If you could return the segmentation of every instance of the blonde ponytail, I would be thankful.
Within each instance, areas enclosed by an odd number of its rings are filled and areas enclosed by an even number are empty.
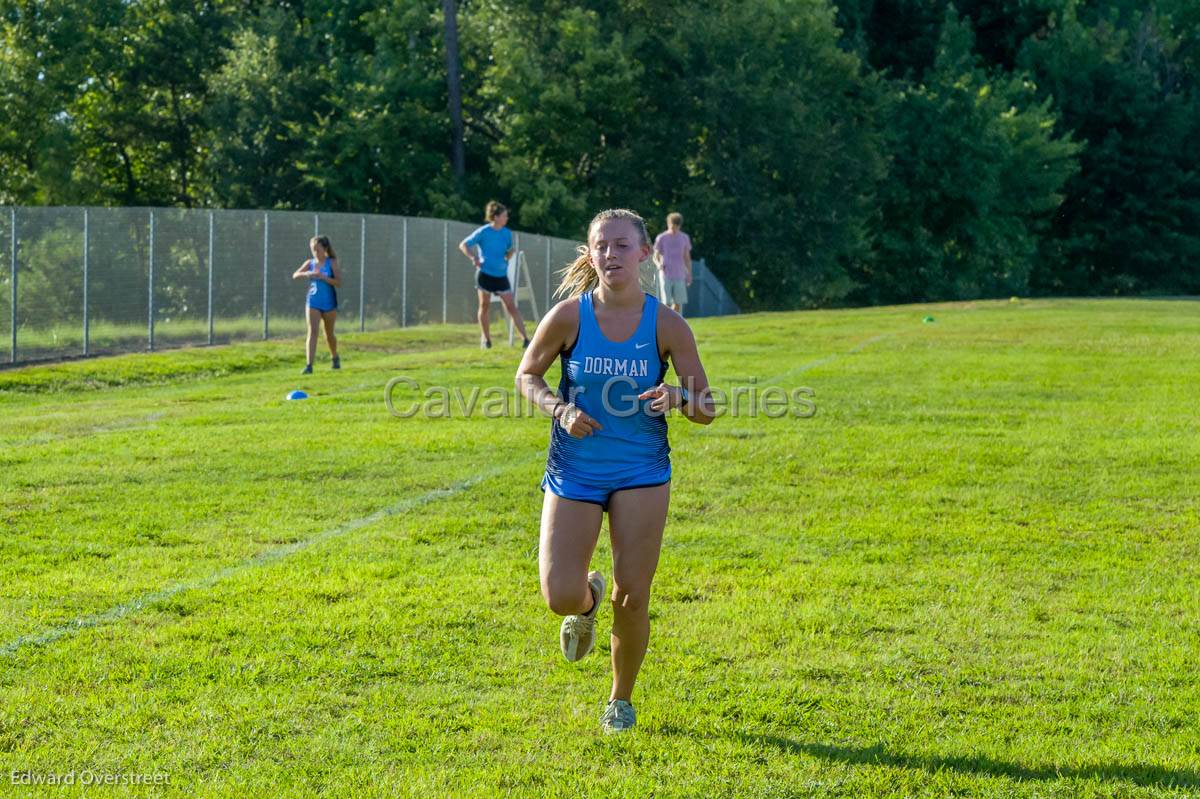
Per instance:
[[[591,261],[589,245],[585,243],[577,248],[578,256],[572,263],[559,271],[560,283],[554,294],[557,297],[574,298],[598,286],[599,280]],[[633,222],[639,234],[640,244],[644,246],[649,244],[649,238],[644,219],[634,211],[626,209],[610,209],[599,212],[588,225],[588,239],[590,244],[590,231],[600,222],[616,219],[625,219]]]
[[[559,271],[560,283],[554,294],[557,297],[572,298],[583,294],[594,288],[598,283],[598,278],[591,262],[589,250],[586,245],[582,245],[577,248],[579,254],[572,263]]]

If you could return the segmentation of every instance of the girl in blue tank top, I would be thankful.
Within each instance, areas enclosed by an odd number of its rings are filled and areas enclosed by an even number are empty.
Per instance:
[[[637,398],[661,383],[668,365],[659,353],[657,336],[658,300],[651,294],[642,294],[642,311],[633,335],[618,343],[607,338],[596,320],[594,290],[579,296],[578,334],[570,349],[560,354],[562,373],[558,394],[598,424],[592,435],[580,438],[571,435],[564,426],[552,425],[548,463],[543,485],[561,496],[598,502],[604,507],[617,485],[623,489],[664,484],[671,478],[666,416],[649,412],[649,401]]]
[[[543,597],[552,611],[564,617],[560,631],[560,647],[567,660],[579,660],[593,649],[597,611],[606,595],[604,575],[588,570],[605,511],[608,515],[613,556],[612,627],[613,687],[600,719],[603,730],[613,732],[631,729],[636,719],[630,698],[649,640],[648,604],[668,509],[672,472],[665,414],[673,409],[694,423],[710,424],[715,414],[694,337],[683,318],[640,288],[640,266],[651,253],[644,221],[632,211],[614,209],[597,214],[588,229],[588,244],[567,270],[557,293],[567,296],[539,324],[515,378],[525,397],[553,418],[543,492],[539,567]],[[557,394],[548,387],[544,375],[555,359],[560,361],[562,374]],[[682,385],[664,383],[669,361]]]
[[[315,236],[310,241],[311,259],[305,261],[293,274],[293,280],[309,280],[305,311],[307,328],[306,347],[306,366],[301,374],[311,374],[320,327],[323,321],[327,343],[331,354],[333,369],[341,369],[337,348],[337,340],[334,331],[337,313],[337,295],[336,288],[340,286],[340,273],[336,255],[327,236]]]

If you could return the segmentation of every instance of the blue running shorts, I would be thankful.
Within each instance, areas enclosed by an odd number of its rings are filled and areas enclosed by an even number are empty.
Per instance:
[[[544,474],[541,484],[542,489],[562,498],[600,505],[603,511],[607,511],[612,495],[618,491],[662,485],[671,481],[671,468],[669,464],[665,469],[649,472],[643,472],[628,478],[600,485],[579,483],[568,478],[554,477],[548,473]]]

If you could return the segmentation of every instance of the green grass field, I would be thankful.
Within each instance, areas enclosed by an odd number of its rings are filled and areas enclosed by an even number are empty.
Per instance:
[[[275,342],[81,361],[0,373],[0,795],[340,796],[1179,797],[1200,795],[1200,496],[1196,390],[1200,382],[1200,301],[1027,301],[779,314],[698,320],[694,326],[713,383],[812,388],[815,418],[723,417],[706,429],[673,419],[674,499],[652,603],[651,647],[635,696],[640,728],[626,736],[602,737],[596,721],[609,687],[608,614],[601,608],[598,652],[577,665],[558,654],[558,622],[538,595],[536,544],[548,420],[536,418],[395,419],[384,406],[384,383],[401,374],[430,387],[511,386],[518,350],[479,351],[471,327],[428,327],[342,338],[345,369],[300,377],[301,343]],[[169,787],[14,786],[12,775],[169,775]],[[294,387],[314,394],[305,402],[283,401]],[[604,537],[595,562],[609,572]]]

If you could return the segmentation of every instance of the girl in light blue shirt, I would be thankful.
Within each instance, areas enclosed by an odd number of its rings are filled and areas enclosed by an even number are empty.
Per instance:
[[[499,296],[516,328],[520,332],[525,347],[529,343],[523,319],[518,308],[508,276],[508,262],[514,252],[512,232],[507,228],[508,214],[506,207],[495,201],[490,201],[485,208],[486,224],[478,228],[460,243],[459,250],[471,260],[476,270],[476,284],[478,300],[478,319],[481,331],[481,348],[491,348],[489,313],[492,293]]]

